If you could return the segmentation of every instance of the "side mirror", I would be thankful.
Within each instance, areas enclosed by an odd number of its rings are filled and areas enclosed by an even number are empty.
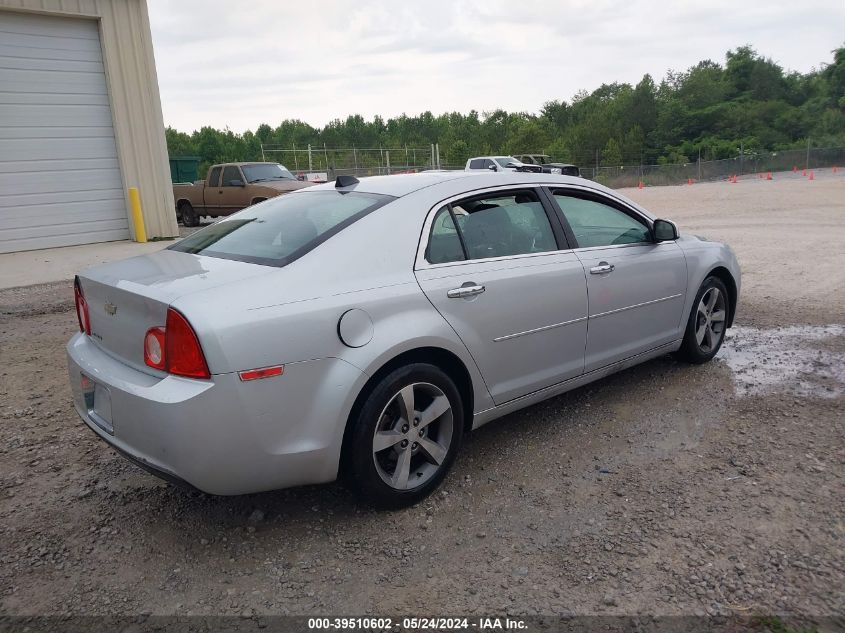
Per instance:
[[[656,219],[653,224],[653,234],[656,242],[671,241],[678,239],[679,233],[676,225],[670,221],[662,219]]]
[[[489,170],[495,172],[499,170],[495,164],[494,165],[490,165],[488,168]]]
[[[245,183],[241,180],[237,179],[233,180],[230,180],[227,184],[228,186],[237,187],[245,187]]]

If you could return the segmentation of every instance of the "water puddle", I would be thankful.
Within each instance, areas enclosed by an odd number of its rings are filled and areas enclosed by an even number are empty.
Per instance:
[[[823,326],[791,326],[767,329],[737,326],[729,330],[725,343],[717,356],[731,368],[736,390],[739,395],[754,395],[777,391],[787,391],[797,395],[832,398],[845,394],[845,345],[834,340],[845,335],[845,326],[839,324]]]

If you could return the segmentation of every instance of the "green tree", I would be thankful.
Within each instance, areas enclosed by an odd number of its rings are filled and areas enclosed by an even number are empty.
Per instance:
[[[620,145],[614,138],[609,139],[601,153],[601,162],[602,166],[618,166],[623,163]]]
[[[283,119],[275,127],[266,123],[242,134],[205,126],[188,134],[168,127],[165,132],[169,154],[201,156],[201,175],[210,163],[234,160],[260,160],[262,144],[297,150],[297,154],[269,154],[268,159],[279,158],[303,166],[307,147],[346,148],[342,151],[327,151],[329,163],[339,166],[354,164],[373,166],[381,161],[378,148],[391,148],[391,163],[400,164],[395,152],[403,147],[422,148],[415,162],[421,165],[427,158],[429,144],[439,143],[441,155],[449,165],[461,165],[469,156],[486,154],[544,152],[559,160],[588,166],[595,165],[597,152],[603,164],[637,164],[641,162],[687,162],[700,151],[705,159],[736,157],[741,145],[751,151],[778,150],[805,146],[809,137],[814,145],[845,146],[845,45],[832,51],[832,62],[808,73],[787,72],[772,60],[757,53],[750,45],[728,51],[723,64],[706,59],[683,71],[670,71],[658,83],[647,73],[635,86],[625,83],[604,83],[592,92],[579,91],[568,101],[557,99],[546,102],[537,114],[501,110],[418,114],[368,120],[357,113],[333,120],[319,129],[297,119]],[[360,148],[377,148],[363,155]]]

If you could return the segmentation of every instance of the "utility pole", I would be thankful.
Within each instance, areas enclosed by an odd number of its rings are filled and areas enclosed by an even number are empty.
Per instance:
[[[697,170],[698,178],[697,176],[698,181],[701,181],[701,148],[699,145],[698,152],[698,161]]]
[[[308,155],[308,164],[309,172],[313,172],[312,150],[311,144],[309,142],[307,151]]]
[[[436,161],[436,168],[439,169],[441,168],[440,156],[439,147],[439,143],[437,143],[436,145],[435,143]]]
[[[599,151],[597,148],[595,151],[596,158],[595,159],[595,173],[594,178],[598,178],[599,168]]]
[[[643,167],[644,159],[644,150],[641,149],[640,171],[640,181],[644,181],[644,171]]]
[[[390,175],[390,169],[391,171],[390,162],[390,157],[389,150],[386,150],[385,153],[386,167],[386,171],[387,175]]]
[[[806,161],[805,165],[805,169],[809,169],[811,167],[809,166],[810,154],[811,140],[809,136],[808,135],[807,144]]]
[[[739,170],[740,176],[743,175],[743,171],[744,151],[744,146],[742,141],[741,140],[740,153],[740,168]]]
[[[263,143],[261,143],[261,148],[262,162],[266,162],[265,154],[264,150]]]

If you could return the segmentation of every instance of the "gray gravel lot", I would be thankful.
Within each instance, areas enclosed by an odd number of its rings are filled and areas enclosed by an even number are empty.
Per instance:
[[[716,362],[692,368],[664,357],[492,423],[470,436],[443,488],[415,508],[381,514],[356,504],[339,484],[235,498],[208,497],[175,489],[131,465],[95,438],[73,413],[65,371],[64,345],[76,328],[69,282],[0,292],[0,614],[416,614],[795,614],[808,618],[845,614],[845,441],[845,178],[819,174],[813,183],[799,178],[625,191],[656,213],[677,220],[682,229],[731,242],[744,268],[744,287],[736,327]]]

